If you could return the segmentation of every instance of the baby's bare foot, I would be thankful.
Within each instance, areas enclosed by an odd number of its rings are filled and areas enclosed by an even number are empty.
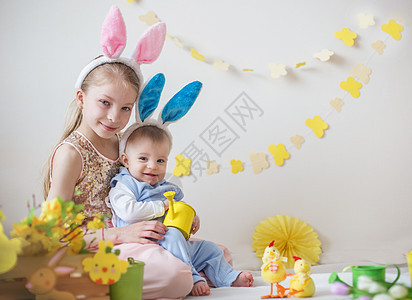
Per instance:
[[[231,286],[234,287],[251,287],[253,284],[254,280],[252,274],[248,272],[243,272],[238,275],[237,279],[233,282]]]
[[[196,296],[206,295],[210,295],[210,288],[206,282],[201,280],[201,281],[196,282],[193,286],[191,293],[191,295]]]

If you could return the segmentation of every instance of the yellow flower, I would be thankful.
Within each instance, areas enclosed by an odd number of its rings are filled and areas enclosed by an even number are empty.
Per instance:
[[[93,220],[87,223],[87,228],[91,230],[96,230],[104,227],[105,225],[104,221],[103,220],[103,216],[99,214],[97,214],[93,219]]]
[[[62,207],[59,198],[54,198],[54,199],[50,201],[46,201],[42,203],[42,213],[41,213],[39,218],[48,221],[53,219],[57,219],[61,217],[61,213]]]
[[[84,218],[85,220],[85,215],[84,217],[83,213],[80,213],[76,214],[76,215],[73,220],[69,221],[67,225],[70,227],[73,226],[81,226],[83,223]]]
[[[42,210],[38,219],[34,214],[34,208],[30,210],[28,217],[24,219],[20,222],[13,225],[13,230],[10,235],[23,240],[28,244],[23,248],[23,255],[34,255],[52,253],[66,244],[70,247],[72,253],[77,253],[82,249],[84,233],[82,227],[84,224],[85,217],[81,212],[83,205],[77,205],[72,201],[65,201],[61,198],[58,197],[41,205]],[[99,216],[101,222],[103,222],[103,216]],[[95,223],[99,223],[96,219]]]
[[[66,237],[65,240],[68,244],[70,252],[70,253],[75,254],[79,253],[82,247],[82,243],[84,234],[83,230],[80,228],[78,227]]]
[[[13,229],[11,233],[10,232],[11,237],[20,238],[25,241],[26,246],[22,250],[22,255],[28,255],[43,254],[47,252],[49,236],[48,238],[44,232],[45,231],[35,229],[33,225],[21,224],[13,224]]]
[[[258,226],[255,227],[255,231],[252,237],[253,239],[252,247],[256,254],[257,257],[262,258],[265,249],[273,239],[274,241],[274,245],[279,251],[281,255],[288,258],[288,262],[285,264],[286,268],[294,268],[294,261],[293,256],[297,256],[306,260],[309,264],[313,265],[318,262],[321,251],[320,247],[321,243],[318,239],[318,234],[314,232],[312,227],[295,217],[277,215],[260,222]]]

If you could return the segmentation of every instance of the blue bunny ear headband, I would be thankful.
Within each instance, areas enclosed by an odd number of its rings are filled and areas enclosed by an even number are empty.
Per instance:
[[[158,106],[165,83],[165,77],[163,73],[158,73],[151,78],[145,85],[137,101],[135,108],[135,114],[136,122],[127,129],[123,135],[119,147],[120,155],[124,152],[127,140],[130,136],[137,128],[149,125],[156,126],[164,130],[172,142],[172,136],[167,127],[172,123],[173,123],[184,117],[193,105],[199,94],[202,87],[202,83],[198,81],[191,82],[185,86],[170,99],[164,107],[159,115],[158,119],[152,119],[151,117]]]

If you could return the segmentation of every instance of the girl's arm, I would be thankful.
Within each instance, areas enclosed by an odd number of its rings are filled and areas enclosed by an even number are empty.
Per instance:
[[[89,248],[97,248],[99,241],[103,240],[109,240],[113,242],[113,244],[129,243],[152,244],[158,244],[157,240],[164,240],[164,235],[168,229],[165,225],[157,221],[143,221],[123,227],[116,227],[100,229],[95,232],[97,233],[91,233],[84,236],[85,241]]]
[[[52,159],[52,164],[51,171],[52,177],[50,190],[47,199],[47,201],[51,200],[58,196],[66,200],[71,200],[73,197],[76,183],[79,178],[82,171],[82,160],[80,155],[75,148],[67,144],[62,144],[56,151]]]

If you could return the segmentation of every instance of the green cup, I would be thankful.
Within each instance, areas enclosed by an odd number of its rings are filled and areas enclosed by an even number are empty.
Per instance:
[[[385,282],[385,276],[386,268],[391,265],[375,266],[368,265],[370,266],[349,266],[343,269],[343,272],[347,271],[345,270],[351,269],[352,271],[353,283],[353,288],[357,289],[358,278],[361,276],[367,276],[371,278],[372,280],[376,281]],[[391,286],[395,284],[398,280],[400,276],[400,270],[398,266],[396,265],[392,265],[396,268],[398,273],[397,276],[393,282],[388,285]],[[352,297],[356,298],[360,296],[360,294],[354,293]]]
[[[128,259],[129,265],[127,272],[121,275],[120,279],[109,287],[110,295],[110,300],[141,300],[142,298],[143,279],[144,263],[139,261],[135,261],[133,258],[129,257]]]

